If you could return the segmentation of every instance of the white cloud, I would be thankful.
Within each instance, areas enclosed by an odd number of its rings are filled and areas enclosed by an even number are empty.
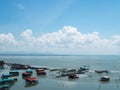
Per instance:
[[[22,32],[21,36],[27,41],[31,41],[35,38],[32,36],[32,30],[28,29],[26,30],[23,32]]]
[[[14,38],[13,34],[9,33],[7,34],[0,34],[0,44],[6,43],[7,44],[15,45],[16,43],[15,39]]]
[[[32,30],[28,29],[23,32],[19,35],[23,38],[20,40],[15,40],[15,38],[11,33],[5,34],[0,34],[0,49],[4,50],[2,51],[7,51],[5,47],[7,47],[8,50],[14,51],[34,52],[43,52],[60,53],[83,54],[118,54],[120,53],[119,48],[120,50],[120,35],[115,36],[110,39],[101,38],[99,34],[99,32],[94,32],[86,34],[79,32],[77,28],[70,26],[64,26],[64,27],[56,32],[44,34],[44,35],[37,37],[33,36]],[[12,46],[12,50],[10,48],[9,50],[9,46],[11,48]]]

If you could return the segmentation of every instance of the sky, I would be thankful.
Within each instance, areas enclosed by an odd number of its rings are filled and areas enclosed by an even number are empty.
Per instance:
[[[0,0],[0,53],[39,53],[60,54],[67,54],[88,55],[120,55],[120,0]]]

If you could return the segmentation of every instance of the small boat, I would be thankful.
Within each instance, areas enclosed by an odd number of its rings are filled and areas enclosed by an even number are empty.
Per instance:
[[[58,71],[58,69],[51,68],[51,69],[48,70],[50,71]]]
[[[19,74],[19,72],[15,70],[10,71],[8,72],[14,76],[18,76]]]
[[[6,90],[7,87],[8,89],[9,85],[5,84],[7,85],[4,85],[0,86],[0,90]]]
[[[81,69],[79,70],[84,71],[88,71],[89,70],[88,66],[84,66],[79,68]]]
[[[107,70],[95,70],[95,72],[99,74],[104,73],[110,74],[109,73],[109,71]]]
[[[30,84],[37,83],[38,82],[37,78],[31,77],[25,79],[28,84]]]
[[[6,78],[4,79],[0,79],[0,84],[11,83],[11,82],[15,82],[15,78]]]
[[[75,74],[71,74],[67,77],[70,79],[75,79],[80,78]]]
[[[109,81],[110,79],[110,77],[108,76],[102,76],[100,79],[100,81]]]
[[[33,70],[31,69],[27,69],[26,72],[29,73],[33,73]]]
[[[4,78],[8,78],[12,76],[11,74],[2,74],[1,78],[3,79]]]
[[[46,75],[46,73],[44,69],[38,69],[36,70],[37,74],[44,75]]]
[[[25,77],[31,76],[31,73],[24,72],[23,74],[22,72],[22,76]]]

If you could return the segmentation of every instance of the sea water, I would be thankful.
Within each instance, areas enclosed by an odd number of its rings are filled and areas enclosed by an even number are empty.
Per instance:
[[[39,84],[26,86],[25,81],[20,74],[18,78],[18,81],[11,85],[9,89],[12,90],[120,90],[120,56],[118,55],[78,55],[77,56],[73,55],[31,55],[22,55],[15,54],[13,55],[4,54],[0,55],[0,60],[4,60],[7,63],[13,63],[24,64],[34,66],[39,66],[53,68],[61,69],[63,68],[72,69],[77,69],[81,67],[86,66],[90,68],[90,71],[84,74],[80,74],[78,79],[75,79],[71,80],[66,77],[57,78],[55,77],[57,73],[48,71],[46,76],[37,76],[35,71],[34,71],[32,76],[37,78],[39,82]],[[99,80],[102,75],[106,75],[111,77],[110,81],[108,82],[100,82]],[[108,74],[104,73],[102,74],[98,74],[93,71],[95,70],[108,70],[111,72]],[[9,72],[9,68],[6,64],[5,67],[5,69],[0,69],[0,74]],[[25,72],[25,70],[19,70],[20,73]]]

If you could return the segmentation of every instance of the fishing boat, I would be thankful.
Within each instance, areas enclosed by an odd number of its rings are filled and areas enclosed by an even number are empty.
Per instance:
[[[38,69],[36,70],[37,74],[44,75],[46,75],[46,73],[44,69]]]
[[[10,71],[8,72],[14,76],[18,76],[19,74],[19,72],[15,70]]]
[[[100,81],[109,81],[110,79],[110,77],[108,76],[102,76],[100,79]]]
[[[95,72],[99,74],[104,73],[110,74],[109,73],[109,71],[107,70],[95,70]]]
[[[4,79],[0,79],[0,84],[10,83],[15,82],[15,79],[13,78],[6,78]]]
[[[24,72],[23,74],[22,72],[22,76],[25,77],[31,76],[31,73]]]
[[[33,70],[31,69],[27,69],[26,72],[29,73],[33,73]]]
[[[71,74],[67,77],[70,79],[75,79],[80,78],[75,74]]]
[[[33,84],[38,82],[37,78],[31,77],[25,79],[27,84]]]
[[[84,66],[79,68],[81,69],[79,70],[84,71],[89,71],[89,66]]]
[[[8,78],[12,76],[12,74],[2,74],[1,78],[3,79],[4,78]]]
[[[7,85],[4,85],[0,86],[0,90],[6,90],[7,87],[8,89],[9,85],[5,84]]]

